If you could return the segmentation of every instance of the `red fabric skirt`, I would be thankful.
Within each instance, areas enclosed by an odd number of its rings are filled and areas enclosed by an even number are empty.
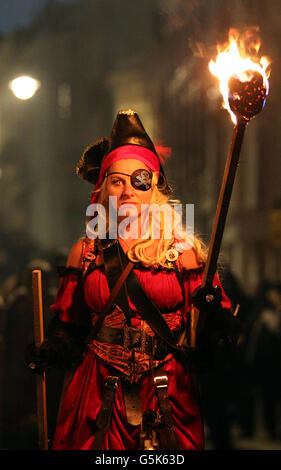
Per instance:
[[[94,423],[102,403],[104,384],[107,377],[110,373],[107,368],[106,363],[89,350],[84,359],[76,371],[66,392],[61,406],[52,448],[56,450],[90,450],[94,440]],[[196,385],[188,366],[184,366],[172,357],[164,366],[165,373],[168,377],[168,390],[174,423],[179,445],[179,450],[199,450],[203,448],[203,428],[198,405]],[[139,450],[139,436],[140,426],[132,426],[127,420],[122,391],[122,384],[119,380],[114,403],[111,422],[104,441],[101,450]],[[149,409],[158,410],[158,404],[154,389],[152,374],[145,376],[141,383],[140,396],[143,412]]]

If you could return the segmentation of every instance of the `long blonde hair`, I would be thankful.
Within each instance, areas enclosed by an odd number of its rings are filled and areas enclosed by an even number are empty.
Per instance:
[[[152,237],[152,226],[153,220],[151,216],[149,219],[148,238],[137,240],[135,244],[129,249],[127,255],[130,260],[134,262],[141,262],[146,265],[159,265],[167,268],[167,260],[166,256],[167,252],[175,242],[175,237],[167,238],[164,231],[163,217],[161,212],[159,228],[160,228],[160,237],[157,247],[156,254],[149,254],[148,248],[152,246],[156,242]],[[173,219],[175,221],[175,212],[173,206],[173,201],[169,199],[168,195],[164,194],[158,189],[156,173],[153,173],[152,182],[152,194],[150,204],[155,204],[159,206],[166,204],[170,206]],[[94,192],[98,194],[97,202],[106,208],[106,232],[109,233],[108,194],[106,181],[106,177],[101,186]],[[192,238],[192,247],[195,251],[198,263],[203,263],[206,259],[206,247],[201,239],[196,234]],[[185,233],[185,237],[179,241],[191,243],[191,240],[187,238]]]

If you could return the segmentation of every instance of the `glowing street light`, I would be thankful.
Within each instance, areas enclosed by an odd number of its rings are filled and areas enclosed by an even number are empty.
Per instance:
[[[9,87],[15,96],[19,99],[23,100],[27,100],[34,96],[34,95],[40,86],[40,82],[37,80],[31,77],[27,76],[21,76],[16,78],[9,82]]]

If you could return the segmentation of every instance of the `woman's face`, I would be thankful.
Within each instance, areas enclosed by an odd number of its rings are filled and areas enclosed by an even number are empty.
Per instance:
[[[134,204],[137,208],[139,215],[141,207],[141,204],[149,204],[152,196],[152,187],[145,191],[137,189],[132,186],[130,176],[135,171],[141,169],[149,171],[151,174],[151,170],[141,161],[133,159],[128,159],[124,160],[120,160],[116,162],[109,168],[106,185],[108,196],[116,196],[117,200],[117,209],[118,211],[122,204]]]

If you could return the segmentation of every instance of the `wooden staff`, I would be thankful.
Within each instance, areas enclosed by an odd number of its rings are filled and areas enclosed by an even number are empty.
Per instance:
[[[239,158],[242,144],[247,123],[257,114],[262,111],[268,91],[268,86],[261,72],[251,71],[252,75],[251,80],[242,81],[234,75],[228,80],[229,94],[229,105],[236,118],[236,124],[233,130],[232,139],[227,159],[214,221],[209,249],[207,260],[203,275],[202,288],[208,288],[212,286],[215,273],[217,269],[217,262],[220,249],[227,215],[233,187],[237,167],[239,162]],[[203,327],[205,320],[206,312],[200,312],[198,326],[199,330]],[[210,296],[206,295],[206,301],[213,301],[211,291]]]
[[[208,255],[204,270],[202,284],[202,288],[208,287],[212,286],[215,273],[217,269],[217,262],[220,250],[224,229],[230,201],[237,168],[243,139],[247,122],[241,119],[234,127],[232,139],[226,163],[216,211],[209,248]],[[202,329],[205,321],[205,312],[200,312],[198,323],[198,330]]]
[[[219,197],[212,232],[211,239],[209,247],[208,256],[204,271],[202,283],[202,288],[212,284],[217,267],[217,262],[219,254],[227,215],[233,187],[236,171],[239,161],[239,157],[246,126],[246,121],[240,121],[235,125],[230,148],[225,167],[224,174]]]
[[[37,406],[38,432],[39,444],[39,448],[43,450],[48,450],[48,441],[47,418],[46,386],[46,381],[45,372],[41,375],[36,375]],[[34,342],[36,347],[40,347],[44,339],[43,318],[42,293],[41,270],[33,270],[32,273],[33,306],[34,318]]]

